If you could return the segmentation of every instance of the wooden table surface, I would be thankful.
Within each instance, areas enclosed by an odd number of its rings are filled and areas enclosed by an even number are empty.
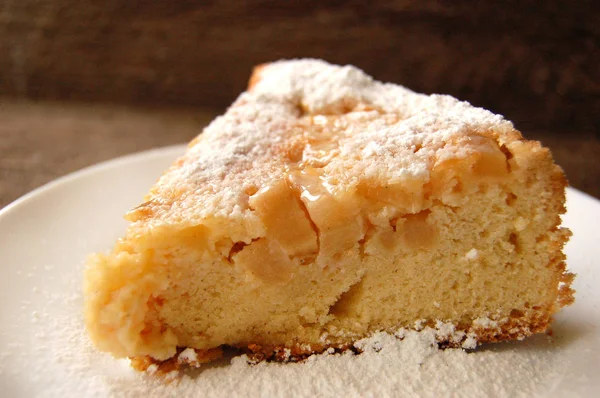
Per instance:
[[[102,105],[91,105],[67,103],[42,103],[18,102],[0,99],[0,208],[33,189],[63,175],[90,165],[130,153],[174,144],[185,143],[198,134],[211,119],[224,110],[131,108]],[[538,139],[551,148],[557,162],[564,168],[571,183],[574,187],[600,198],[600,141],[593,133],[569,132],[548,134],[526,131],[525,135],[529,138]]]

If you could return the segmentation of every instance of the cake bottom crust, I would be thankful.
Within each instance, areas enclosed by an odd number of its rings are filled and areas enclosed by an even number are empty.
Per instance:
[[[313,355],[328,352],[329,354],[342,353],[349,350],[359,355],[362,351],[355,343],[369,336],[364,336],[347,343],[326,344],[307,344],[297,343],[290,345],[271,345],[259,344],[250,342],[233,346],[222,346],[205,350],[192,348],[179,347],[176,354],[171,358],[161,361],[148,356],[130,358],[132,367],[139,371],[143,371],[159,375],[165,375],[188,367],[197,368],[204,364],[214,361],[222,357],[225,349],[232,349],[241,354],[246,354],[250,363],[257,363],[263,361],[284,362],[300,362]],[[534,334],[548,332],[552,321],[551,312],[536,312],[528,316],[516,315],[501,321],[495,321],[488,318],[479,318],[467,327],[450,323],[436,322],[418,322],[410,329],[418,331],[430,328],[435,329],[437,342],[439,349],[452,348],[461,348],[471,350],[482,344],[516,340],[521,340]],[[403,339],[403,328],[392,333],[399,338]]]

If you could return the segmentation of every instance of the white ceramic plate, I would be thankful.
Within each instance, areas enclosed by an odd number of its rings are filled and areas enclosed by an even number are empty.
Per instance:
[[[140,383],[148,383],[147,378],[134,373],[123,360],[117,361],[104,354],[96,353],[88,342],[81,321],[81,278],[82,264],[87,254],[108,249],[123,232],[126,225],[121,216],[141,201],[143,196],[163,170],[185,149],[182,145],[137,154],[111,161],[71,174],[34,191],[0,211],[0,397],[43,396],[79,397],[95,395],[135,396],[144,393]],[[533,395],[556,396],[597,396],[600,386],[600,271],[598,264],[600,256],[600,201],[573,189],[568,189],[567,214],[563,222],[575,233],[566,249],[570,269],[578,274],[574,286],[577,291],[575,304],[559,313],[554,324],[554,335],[551,343],[544,337],[528,339],[524,342],[499,345],[489,349],[493,351],[515,350],[515,369],[525,369],[539,354],[556,364],[552,374],[536,374],[538,368],[530,366],[531,377],[541,380],[539,390],[533,391]],[[512,370],[504,369],[498,379],[510,382]],[[193,385],[186,390],[170,391],[171,396],[179,393],[194,394]],[[218,377],[211,382],[212,391],[219,391],[219,386],[214,384]],[[208,391],[200,385],[196,393]],[[441,395],[448,395],[451,391],[436,391]],[[248,391],[252,391],[252,382],[241,380],[248,383]],[[495,371],[491,362],[490,373]],[[274,379],[272,383],[285,383]]]

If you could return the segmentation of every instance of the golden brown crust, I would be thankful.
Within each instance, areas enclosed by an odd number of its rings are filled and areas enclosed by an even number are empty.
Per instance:
[[[460,339],[438,338],[438,347],[443,348],[460,348],[468,337],[474,337],[478,345],[507,341],[521,340],[534,334],[548,332],[552,319],[553,311],[537,311],[528,317],[517,313],[497,327],[485,328],[467,328],[459,326],[455,327],[457,332],[464,332],[464,337]],[[340,353],[350,350],[358,355],[362,351],[351,344],[329,344],[297,345],[289,347],[282,345],[268,345],[252,343],[232,347],[247,355],[250,362],[255,363],[263,361],[276,362],[300,362],[315,354],[320,354],[326,351],[330,353]],[[156,360],[148,356],[131,358],[131,364],[136,370],[147,371],[152,368],[152,372],[158,375],[163,375],[187,367],[199,367],[203,364],[222,358],[224,346],[208,350],[194,349],[198,360],[191,362],[178,359],[180,353],[185,349],[180,347],[176,356],[164,361]],[[573,274],[566,274],[565,283],[569,283],[568,279],[572,280]],[[434,322],[425,322],[422,326],[434,327]]]
[[[261,74],[264,69],[270,64],[268,63],[264,63],[258,65],[254,67],[250,78],[249,80],[247,89],[250,90],[261,80],[262,76]]]
[[[223,351],[221,347],[218,347],[206,350],[193,349],[195,354],[193,359],[182,357],[181,354],[188,349],[180,347],[177,351],[177,354],[166,360],[160,361],[148,356],[130,358],[131,366],[138,371],[148,371],[154,365],[153,373],[162,374],[166,374],[178,370],[183,366],[199,367],[203,364],[217,360],[223,356]]]

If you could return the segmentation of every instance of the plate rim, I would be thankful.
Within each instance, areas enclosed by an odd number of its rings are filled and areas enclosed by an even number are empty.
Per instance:
[[[182,151],[186,148],[187,144],[182,143],[139,151],[116,157],[92,164],[60,176],[41,185],[24,194],[6,205],[0,209],[0,222],[5,217],[7,213],[33,199],[39,194],[48,190],[55,189],[62,185],[87,176],[90,174],[106,169],[121,166],[128,163],[132,163],[142,158],[163,154],[171,151],[175,152]]]

